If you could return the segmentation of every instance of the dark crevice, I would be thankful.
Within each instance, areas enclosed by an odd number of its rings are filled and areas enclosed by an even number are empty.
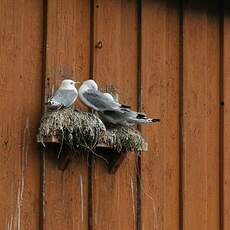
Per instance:
[[[184,206],[183,201],[183,190],[184,186],[183,167],[184,157],[183,136],[183,129],[184,123],[183,119],[184,107],[183,105],[184,101],[184,97],[183,86],[184,82],[183,77],[183,67],[184,63],[183,58],[184,58],[183,53],[184,43],[183,39],[184,19],[184,12],[183,14],[184,7],[183,0],[179,0],[179,229],[182,230],[184,225],[183,222],[183,211],[184,213],[183,206]]]
[[[45,229],[45,150],[43,150],[41,151],[41,155],[40,159],[41,163],[40,169],[41,167],[40,180],[40,204],[39,221],[39,229],[41,230]]]
[[[92,202],[93,198],[92,187],[92,173],[93,175],[92,169],[93,171],[92,162],[92,156],[93,155],[89,154],[88,159],[88,230],[92,230],[93,228],[93,206]]]
[[[43,28],[42,47],[42,76],[41,83],[42,81],[41,88],[42,96],[43,100],[41,100],[41,112],[45,111],[44,110],[45,91],[46,87],[45,88],[46,82],[46,60],[47,56],[46,47],[47,41],[48,27],[47,23],[48,19],[48,4],[47,0],[43,0]],[[40,167],[40,189],[39,198],[40,202],[39,207],[40,205],[39,212],[39,229],[41,230],[45,229],[45,150],[41,148]]]
[[[91,79],[95,78],[93,77],[94,69],[94,4],[95,6],[94,0],[89,0],[90,10],[90,23],[89,40],[90,53],[89,56],[89,78]]]
[[[137,172],[136,177],[136,191],[137,195],[136,193],[137,198],[136,203],[136,228],[137,230],[141,230],[142,228],[141,229],[142,224],[141,219],[141,157],[140,155],[136,157]]]
[[[137,107],[138,111],[142,112],[142,81],[141,77],[142,57],[142,0],[137,0],[137,50]],[[136,164],[137,168],[136,175],[136,202],[136,228],[137,230],[141,230],[141,180],[141,157],[140,155],[136,157]],[[141,133],[141,126],[138,126],[138,129]]]
[[[224,230],[224,0],[221,0],[219,3],[219,56],[219,109],[219,161],[219,198],[220,208],[219,212],[220,218],[220,230]]]
[[[88,230],[93,230],[93,161],[91,153],[88,157]],[[90,17],[89,19],[90,23],[89,34],[89,45],[90,49],[89,54],[89,79],[93,79],[94,65],[94,10],[95,4],[94,0],[89,0],[90,13]]]

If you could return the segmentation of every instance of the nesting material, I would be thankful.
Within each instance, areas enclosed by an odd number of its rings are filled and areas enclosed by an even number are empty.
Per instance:
[[[108,128],[104,136],[103,134],[101,137],[100,142],[100,143],[104,143],[107,146],[119,153],[126,153],[131,151],[138,152],[146,150],[146,144],[143,139],[139,131],[134,128],[117,126],[119,127]]]
[[[85,149],[85,150],[94,148],[97,145],[99,138],[105,134],[106,129],[104,125],[100,119],[95,115],[91,113],[74,111],[72,108],[68,108],[63,110],[53,111],[47,111],[41,120],[38,136],[37,135],[38,142],[40,142],[44,145],[48,142],[58,142],[69,145],[71,147],[78,149]]]
[[[108,156],[110,171],[114,171],[113,168],[114,166],[118,167],[115,158],[119,159],[121,155],[124,159],[124,154],[133,151],[138,152],[147,150],[147,146],[138,130],[128,127],[108,127],[106,128],[102,121],[94,114],[88,112],[76,111],[71,108],[55,111],[47,111],[42,118],[41,121],[37,137],[37,141],[45,146],[48,143],[56,143],[69,146],[71,148],[72,154],[79,152],[96,154],[98,156],[103,148]],[[114,158],[114,152],[116,155]],[[111,155],[113,159],[111,160]]]

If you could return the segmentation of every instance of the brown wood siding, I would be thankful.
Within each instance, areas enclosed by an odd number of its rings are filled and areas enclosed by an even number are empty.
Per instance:
[[[0,0],[0,164],[0,229],[35,229],[122,230],[126,229],[147,230],[228,230],[230,225],[230,130],[230,76],[230,5],[228,1],[158,0],[34,0],[28,1]],[[48,148],[44,150],[36,143],[36,134],[43,108],[43,102],[59,85],[64,76],[80,81],[91,79],[95,79],[101,88],[112,85],[118,89],[121,101],[154,117],[162,119],[159,124],[138,127],[149,144],[149,150],[138,157],[131,153],[114,175],[107,174],[105,161],[90,156],[80,157],[73,161],[65,171],[57,170],[56,159],[60,148]],[[78,101],[75,105],[87,111]],[[96,47],[100,41],[103,47]]]
[[[39,224],[40,188],[40,151],[39,146],[35,143],[37,130],[41,113],[42,90],[42,70],[43,16],[43,5],[41,1],[33,0],[27,2],[26,4],[21,1],[6,1],[0,1],[0,100],[0,117],[1,121],[0,128],[0,166],[1,170],[0,177],[0,229],[36,229]]]
[[[90,45],[89,41],[90,27],[90,10],[88,1],[68,1],[63,0],[59,1],[48,1],[47,10],[47,30],[46,53],[46,59],[45,96],[49,96],[54,87],[56,88],[65,75],[75,80],[82,81],[89,78],[89,63]],[[45,152],[44,165],[44,178],[43,189],[45,202],[43,209],[43,229],[87,229],[88,223],[88,174],[87,163],[85,159],[74,161],[64,172],[57,169],[56,162],[57,154],[60,150],[60,147],[53,150]]]
[[[218,7],[217,2],[212,1],[205,7],[194,14],[192,7],[192,0],[184,5],[183,37],[184,35],[183,55],[183,129],[183,206],[184,220],[183,225],[185,229],[219,229],[219,155],[219,85],[220,79],[219,72],[219,56],[220,50],[219,43],[219,18],[216,9]]]
[[[221,98],[223,105],[222,114],[223,112],[222,119],[222,129],[223,133],[221,133],[222,153],[221,163],[222,169],[221,173],[222,191],[221,196],[222,218],[223,229],[228,229],[230,225],[230,196],[229,198],[230,190],[230,142],[229,144],[230,136],[230,95],[229,91],[230,83],[230,64],[229,66],[230,58],[230,3],[227,1],[225,1],[223,14],[223,35],[222,33],[223,39],[222,43],[223,49],[222,57],[223,67],[223,72],[222,87]]]
[[[147,141],[151,145],[148,152],[144,153],[141,159],[141,182],[140,187],[142,209],[142,228],[147,229],[151,226],[151,229],[179,229],[179,138],[179,42],[179,17],[178,2],[175,1],[175,8],[168,7],[167,2],[161,2],[155,3],[150,0],[142,2],[142,64],[141,68],[142,90],[143,95],[142,104],[142,108],[146,113],[151,114],[162,119],[160,125],[142,127],[143,134]]]
[[[122,92],[126,91],[128,86],[129,94],[120,94],[120,100],[126,102],[136,109],[137,99],[136,95],[137,91],[137,51],[136,10],[136,6],[135,1],[131,1],[121,0],[122,1],[113,0],[109,1],[105,0],[96,0],[94,8],[94,44],[102,41],[102,49],[94,48],[93,74],[92,78],[104,86],[111,84],[117,88]],[[134,154],[130,154],[129,158],[123,163],[123,170],[119,170],[116,175],[109,175],[102,160],[93,161],[92,182],[92,213],[93,223],[92,228],[96,230],[107,229],[135,229],[135,211],[136,207],[135,202],[136,198],[135,181],[135,159]]]

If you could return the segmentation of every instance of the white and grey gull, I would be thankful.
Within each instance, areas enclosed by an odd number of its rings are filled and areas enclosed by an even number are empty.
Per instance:
[[[98,90],[98,86],[94,80],[87,80],[83,82],[79,89],[79,97],[82,103],[89,107],[90,108],[98,112],[107,111],[123,111],[120,109],[125,108],[130,108],[130,106],[124,105],[121,104],[115,101],[111,101],[110,98],[109,98],[100,91]]]
[[[100,114],[101,117],[106,121],[115,125],[118,124],[124,126],[131,126],[137,124],[148,124],[156,122],[160,122],[160,119],[154,119],[147,117],[148,116],[144,113],[133,111],[134,110],[124,108],[124,109],[121,110],[124,112],[116,111],[113,112],[109,111],[105,111],[101,113]],[[104,95],[108,97],[111,101],[114,101],[115,100],[113,96],[112,95],[108,93],[104,93]]]
[[[99,116],[106,122],[111,123],[115,125],[129,126],[137,124],[147,124],[161,121],[157,119],[148,118],[146,114],[138,112],[132,111],[129,106],[123,105],[115,101],[112,95],[108,93],[103,93],[99,91],[96,82],[92,80],[88,80],[83,82],[83,83],[79,89],[79,97],[82,103],[83,103],[90,108],[98,112]]]
[[[48,108],[49,109],[54,110],[58,110],[62,108],[66,108],[72,106],[76,100],[78,96],[78,92],[75,86],[76,83],[80,83],[81,82],[76,82],[70,79],[66,79],[62,81],[60,86],[53,96],[49,98],[46,104]]]

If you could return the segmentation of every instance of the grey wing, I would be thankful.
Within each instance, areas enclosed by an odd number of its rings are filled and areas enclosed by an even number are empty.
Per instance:
[[[63,106],[68,107],[72,105],[75,101],[77,97],[77,92],[73,90],[57,90],[55,94],[51,99],[52,100],[62,105]]]
[[[104,94],[99,91],[95,90],[89,90],[85,92],[81,95],[84,97],[84,102],[94,109],[98,111],[115,110],[120,110],[120,105],[117,103],[108,99]]]
[[[126,109],[122,111],[124,112],[123,113],[119,111],[105,111],[99,114],[108,122],[114,124],[118,124],[124,126],[129,126],[137,124],[145,124],[152,123],[153,121],[153,119],[149,118],[148,117],[143,115],[143,113],[139,113],[131,110]]]
[[[99,113],[99,114],[105,122],[111,123],[115,125],[121,125],[126,126],[133,125],[133,124],[129,122],[126,118],[126,114],[120,111],[106,111]]]

